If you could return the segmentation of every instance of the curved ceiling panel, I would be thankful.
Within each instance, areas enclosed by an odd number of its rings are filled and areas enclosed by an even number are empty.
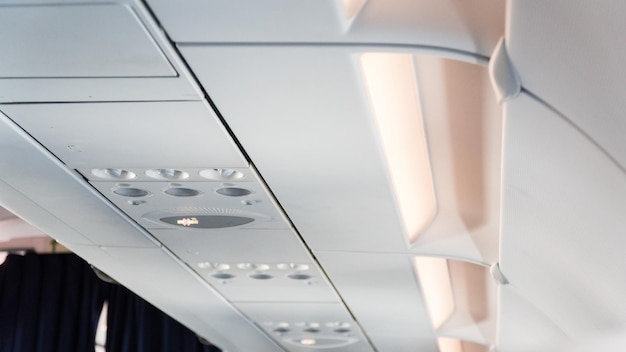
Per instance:
[[[507,103],[505,111],[505,144],[503,186],[503,208],[501,250],[501,269],[517,293],[540,310],[571,338],[579,339],[608,328],[621,326],[626,323],[626,282],[623,278],[623,269],[626,265],[623,250],[626,246],[626,224],[623,217],[626,212],[626,175],[606,155],[566,120],[525,93],[518,98]]]
[[[623,92],[626,79],[626,47],[622,36],[626,31],[626,22],[623,15],[626,11],[626,3],[618,1],[572,1],[568,0],[536,1],[515,0],[509,2],[506,44],[510,57],[519,74],[524,87],[564,115],[593,139],[626,169],[626,144],[623,139],[626,134],[626,120],[623,116],[626,106]]]

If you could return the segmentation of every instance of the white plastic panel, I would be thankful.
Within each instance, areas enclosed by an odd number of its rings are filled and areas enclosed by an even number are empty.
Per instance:
[[[301,261],[296,263],[304,263],[309,266],[309,270],[293,271],[284,270],[276,267],[285,263],[269,262],[267,270],[243,269],[237,265],[246,264],[229,261],[219,265],[229,265],[231,269],[221,270],[205,270],[199,269],[196,264],[195,270],[209,283],[227,299],[232,302],[340,302],[339,298],[322,273],[314,263]]]
[[[13,213],[29,219],[29,223],[49,235],[56,234],[63,234],[56,240],[63,243],[68,242],[86,244],[94,244],[89,239],[78,232],[46,210],[37,204],[4,181],[0,181],[0,204]]]
[[[230,301],[278,302],[339,302],[338,297],[293,230],[244,230],[222,229],[210,231],[151,230],[152,234],[210,283]]]
[[[262,332],[203,281],[162,249],[141,249],[103,248],[72,245],[70,249],[104,272],[113,277],[119,282],[186,326],[196,333],[204,337],[222,349],[237,352],[257,351],[270,352],[283,351]]]
[[[3,50],[0,78],[88,77],[116,77],[177,76],[176,72],[131,8],[122,4],[109,3],[105,4],[54,6],[5,6],[0,8],[0,46]],[[45,43],[39,39],[46,37]]]
[[[0,178],[8,189],[13,189],[36,204],[40,217],[34,218],[33,224],[64,244],[72,243],[127,247],[155,247],[154,243],[142,230],[123,219],[122,215],[111,207],[76,174],[66,168],[8,119],[0,113]],[[25,200],[9,191],[6,202],[7,207],[26,219],[30,219],[29,210]],[[65,226],[71,227],[68,232]]]
[[[601,1],[569,0],[535,1],[514,0],[509,2],[508,17],[509,22],[506,41],[508,52],[525,88],[552,106],[584,131],[621,164],[621,168],[626,168],[626,144],[623,139],[626,134],[626,120],[623,114],[626,108],[623,92],[626,79],[626,50],[621,33],[626,32],[626,22],[623,15],[626,11],[626,3],[619,1]]]
[[[173,183],[180,182],[198,182],[196,181],[231,183],[246,187],[246,182],[258,181],[258,177],[252,168],[221,168],[217,167],[191,168],[187,167],[183,168],[163,168],[162,165],[154,165],[154,167],[134,168],[127,168],[115,170],[107,170],[99,168],[93,169],[77,169],[82,176],[91,181],[105,181],[118,180],[119,182],[132,181],[168,181]],[[120,171],[125,174],[116,176]],[[124,173],[124,171],[130,172]]]
[[[178,256],[192,267],[198,263],[207,261],[215,263],[233,262],[238,263],[294,263],[311,264],[311,259],[306,249],[291,229],[253,230],[224,229],[217,231],[190,231],[154,229],[150,232]]]
[[[503,206],[501,250],[501,268],[517,294],[533,305],[570,338],[581,339],[605,330],[622,326],[626,323],[626,282],[623,275],[626,259],[622,252],[626,246],[624,214],[626,214],[626,174],[578,130],[564,119],[526,94],[506,104]],[[502,324],[514,322],[503,319]]]
[[[239,303],[234,306],[238,308],[290,352],[308,352],[317,350],[351,352],[372,352],[372,348],[367,340],[344,306],[340,304],[324,303]],[[336,347],[324,346],[322,340],[346,341]],[[315,332],[306,332],[310,329],[318,330]],[[319,340],[318,344],[311,340]]]
[[[4,64],[0,71],[0,102],[146,101],[151,100],[201,100],[203,96],[186,67],[141,2],[133,0],[120,0],[113,2],[101,2],[90,0],[0,0],[2,7],[0,11],[0,41],[4,50],[1,56]]]
[[[239,228],[289,228],[290,224],[277,207],[270,196],[260,184],[255,182],[237,183],[197,182],[91,182],[91,184],[123,211],[145,228],[154,229],[172,228],[184,231],[192,232],[201,230],[192,226],[165,223],[159,219],[173,216],[181,218],[199,216],[235,216],[244,218],[251,222],[236,227]],[[224,190],[240,190],[252,192],[248,195],[240,196],[227,196],[218,193]],[[126,190],[139,190],[146,191],[148,195],[141,197],[119,195]],[[199,192],[197,196],[175,196],[165,193],[178,190]],[[224,228],[216,228],[212,231],[219,231]]]
[[[241,143],[310,247],[317,249],[338,249],[392,251],[406,250],[407,244],[375,132],[368,101],[352,49],[304,47],[299,48],[222,46],[192,47],[183,46],[181,50]]]
[[[412,265],[412,256],[393,254],[379,254],[317,251],[316,256],[349,307],[379,352],[409,352],[416,351],[433,352],[437,351],[434,332]]]
[[[309,245],[312,249],[381,252],[412,252],[418,254],[443,255],[489,263],[497,260],[499,222],[500,110],[493,97],[486,68],[458,61],[423,55],[414,55],[415,70],[425,129],[439,211],[431,225],[410,247],[399,213],[388,164],[384,156],[361,66],[361,54],[368,52],[386,52],[385,48],[279,47],[231,46],[182,46],[181,49],[220,111]]]
[[[148,168],[157,165],[164,168],[199,167],[248,167],[246,161],[208,104],[201,102],[137,102],[133,103],[46,104],[2,105],[0,109],[66,164],[71,168],[142,167]]]
[[[498,321],[499,325],[497,342],[496,346],[498,352],[553,351],[561,351],[563,346],[570,341],[562,330],[547,316],[537,307],[519,294],[516,286],[501,286],[499,290],[499,316]]]
[[[432,46],[448,48],[488,56],[504,30],[504,2],[484,0],[457,1],[367,0],[356,1],[344,0],[310,0],[294,2],[287,0],[256,1],[242,0],[224,2],[219,0],[194,1],[190,0],[173,3],[167,0],[148,1],[175,42],[234,43],[379,43]]]

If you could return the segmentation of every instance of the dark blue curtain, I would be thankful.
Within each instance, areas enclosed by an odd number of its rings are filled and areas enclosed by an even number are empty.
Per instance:
[[[97,278],[88,265],[75,255],[65,254],[47,255],[27,254],[23,256],[17,255],[9,255],[0,267],[0,352],[48,352],[93,351],[95,334],[98,319],[105,297],[107,285]]]
[[[192,332],[122,286],[105,283],[98,278],[87,263],[73,254],[55,254],[47,255],[27,254],[23,256],[10,254],[0,268],[0,352],[93,352],[97,324],[104,301],[108,301],[107,352],[219,352],[218,348],[201,344]]]
[[[212,346],[206,346],[201,344],[194,333],[122,286],[112,286],[108,297],[107,352],[169,352],[173,351],[188,352],[220,352],[219,348]]]

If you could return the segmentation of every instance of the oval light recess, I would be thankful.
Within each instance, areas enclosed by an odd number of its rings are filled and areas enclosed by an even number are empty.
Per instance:
[[[175,187],[167,189],[163,192],[165,193],[172,196],[179,197],[192,197],[200,195],[201,192],[197,190],[189,188],[181,187]]]
[[[130,197],[143,197],[149,195],[149,192],[145,190],[137,188],[131,187],[121,187],[113,190],[113,194],[114,193],[121,196]]]
[[[225,187],[217,190],[215,191],[219,194],[226,196],[235,197],[239,197],[248,195],[252,193],[253,192],[247,189],[235,187]]]

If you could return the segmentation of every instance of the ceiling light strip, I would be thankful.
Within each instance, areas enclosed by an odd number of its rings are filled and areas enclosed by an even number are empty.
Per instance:
[[[415,76],[413,55],[398,53],[365,53],[360,56],[360,63],[382,147],[409,243],[413,244],[432,222],[437,212],[437,205],[425,132],[422,117],[418,87]]]

